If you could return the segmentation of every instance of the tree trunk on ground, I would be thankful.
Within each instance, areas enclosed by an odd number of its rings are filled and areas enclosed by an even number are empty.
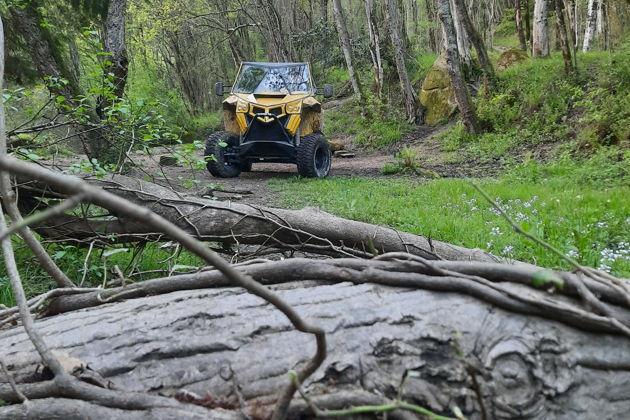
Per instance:
[[[409,280],[395,287],[363,282],[379,280],[361,273],[357,261],[342,270],[343,263],[332,260],[315,262],[315,267],[329,266],[329,271],[313,270],[311,260],[244,265],[243,270],[264,281],[268,273],[276,273],[286,283],[276,287],[278,295],[327,332],[328,354],[325,362],[303,386],[308,394],[321,409],[385,403],[396,398],[401,380],[410,369],[417,373],[407,379],[400,395],[403,400],[451,417],[454,404],[471,420],[532,418],[579,419],[623,418],[630,409],[626,392],[630,363],[630,339],[607,333],[596,325],[576,321],[574,328],[556,320],[546,312],[524,314],[506,310],[465,294],[475,282],[464,281],[460,290],[449,285],[450,277],[424,281],[428,287],[441,282],[447,286],[439,292],[415,288]],[[50,346],[66,355],[70,369],[77,364],[87,365],[118,390],[166,395],[215,407],[209,419],[241,419],[238,408],[255,419],[266,418],[279,390],[288,382],[287,372],[306,362],[315,348],[312,337],[295,331],[288,320],[264,301],[237,288],[224,288],[225,281],[210,281],[213,272],[206,272],[208,288],[172,292],[154,291],[147,297],[133,298],[41,319],[36,324]],[[20,327],[0,332],[0,353],[23,393],[32,398],[31,416],[16,416],[26,408],[20,405],[0,408],[0,419],[33,418],[48,418],[68,404],[61,418],[86,418],[69,412],[93,409],[109,418],[191,418],[201,418],[204,408],[190,405],[187,413],[181,406],[143,411],[115,410],[60,398],[54,393],[46,400],[39,400],[47,383],[45,374],[38,374],[36,368],[41,362]],[[575,301],[511,283],[510,290],[539,302],[555,300],[574,305]],[[295,398],[288,418],[311,418],[302,399]],[[0,398],[10,402],[16,398],[2,376]],[[425,417],[399,411],[388,418],[411,420]],[[313,281],[290,282],[299,273]],[[173,277],[171,284],[186,283]],[[42,413],[44,403],[51,410]],[[239,389],[240,403],[234,390]]]
[[[522,13],[521,0],[515,0],[515,17],[517,32],[517,37],[518,35],[520,49],[527,52],[527,43],[523,26],[523,18]]]
[[[337,29],[341,47],[345,60],[353,90],[355,97],[360,101],[364,100],[361,86],[353,64],[352,55],[352,48],[340,1],[341,0],[333,0],[333,7]]]
[[[89,179],[90,183],[148,208],[200,239],[207,241],[219,241],[230,244],[260,245],[262,253],[279,249],[338,255],[370,256],[374,253],[401,251],[414,253],[433,260],[437,255],[448,260],[456,259],[484,261],[496,261],[497,258],[481,250],[471,250],[388,228],[336,217],[314,208],[306,208],[299,211],[269,208],[228,202],[222,202],[193,197],[183,197],[169,189],[144,181],[119,175],[115,175],[101,180]],[[75,216],[61,215],[35,227],[36,231],[45,237],[73,241],[91,241],[95,239],[110,242],[109,235],[119,233],[119,241],[157,240],[162,235],[156,235],[143,223],[123,218],[108,220],[86,220]],[[31,210],[37,203],[31,199],[44,196],[59,196],[46,185],[27,184],[20,185],[20,204],[23,210]]]
[[[536,0],[535,4],[534,13],[533,42],[532,40],[532,57],[549,57],[549,44],[548,21],[548,0]]]
[[[596,29],[597,23],[597,18],[598,0],[589,0],[587,14],[586,28],[583,43],[582,51],[587,52],[591,49]]]
[[[575,70],[571,52],[571,47],[567,33],[567,28],[564,17],[564,0],[554,0],[556,15],[557,36],[559,40],[563,56],[565,71],[568,74]]]
[[[464,0],[453,0],[455,7],[457,10],[457,14],[460,18],[463,27],[468,37],[469,37],[475,48],[480,65],[485,76],[488,82],[492,85],[494,81],[495,75],[494,70],[491,63],[483,40],[473,25],[466,8]]]
[[[456,100],[465,126],[469,133],[478,133],[479,131],[477,118],[474,107],[465,84],[458,53],[456,35],[450,8],[449,0],[440,0],[439,5],[438,12],[445,36],[447,55],[447,65]]]
[[[366,16],[369,38],[369,48],[374,70],[375,86],[378,97],[381,97],[384,83],[384,73],[380,48],[380,38],[377,25],[376,24],[374,4],[374,0],[365,0],[365,6]]]
[[[394,0],[386,0],[386,12],[391,42],[393,47],[397,70],[400,82],[403,99],[409,123],[423,124],[423,109],[411,84],[406,66],[406,51],[404,47],[403,35],[401,32],[402,25],[398,6]]]

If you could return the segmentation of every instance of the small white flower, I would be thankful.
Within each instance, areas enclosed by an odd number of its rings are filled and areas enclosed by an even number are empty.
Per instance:
[[[504,234],[501,232],[499,227],[493,227],[490,232],[490,235],[495,236],[496,236]]]
[[[513,246],[509,245],[507,246],[505,246],[503,250],[501,252],[502,255],[506,255],[511,254],[514,248]]]

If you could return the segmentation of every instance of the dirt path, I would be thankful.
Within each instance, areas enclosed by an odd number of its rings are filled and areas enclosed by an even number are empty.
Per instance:
[[[237,178],[214,178],[205,170],[196,170],[182,165],[172,166],[160,166],[159,161],[160,156],[172,156],[172,149],[164,148],[153,148],[151,157],[139,151],[132,155],[133,160],[142,165],[132,170],[129,175],[144,179],[150,178],[155,182],[175,189],[184,193],[222,200],[237,200],[244,203],[272,205],[277,202],[279,197],[268,187],[268,181],[274,179],[286,179],[298,176],[296,166],[290,164],[254,163],[252,172],[243,173]],[[353,144],[351,138],[335,137],[343,143],[345,149],[356,154],[351,158],[334,157],[330,177],[396,178],[401,176],[393,175],[382,175],[381,170],[386,163],[396,161],[395,155],[405,146],[416,148],[421,166],[443,177],[482,177],[495,175],[501,167],[497,164],[481,165],[477,162],[453,162],[452,157],[441,151],[441,145],[435,137],[446,129],[445,127],[428,127],[424,126],[406,134],[402,140],[383,150],[369,152],[358,148]],[[64,169],[83,160],[82,155],[55,160],[56,167]]]

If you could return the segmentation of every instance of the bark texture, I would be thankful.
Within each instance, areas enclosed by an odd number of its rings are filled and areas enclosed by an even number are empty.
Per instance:
[[[584,419],[623,418],[630,409],[630,398],[627,394],[630,365],[630,340],[616,336],[580,331],[552,320],[510,313],[461,294],[363,284],[342,283],[331,285],[299,282],[279,286],[277,293],[309,319],[327,330],[329,356],[305,387],[310,395],[331,396],[344,394],[394,398],[403,375],[409,370],[418,371],[418,377],[409,378],[402,392],[403,399],[451,416],[450,407],[456,405],[471,419],[480,419],[482,410],[492,419]],[[287,319],[258,298],[235,288],[221,288],[177,292],[131,300],[67,313],[36,322],[50,346],[88,364],[120,390],[172,395],[186,391],[215,399],[234,399],[234,379],[240,386],[245,412],[262,414],[287,379],[286,372],[307,361],[315,346],[312,338],[294,331]],[[0,333],[0,353],[20,384],[30,377],[40,361],[20,327]],[[0,418],[34,418],[20,416],[20,406],[0,409]],[[171,414],[179,418],[195,418],[198,407],[191,406],[190,414]],[[295,402],[292,419],[305,412],[299,400]],[[153,418],[129,411],[124,418]],[[50,400],[51,414],[64,401]],[[75,402],[78,412],[85,413],[86,403]],[[0,395],[9,394],[6,384],[0,384]],[[26,394],[33,385],[23,385]],[[165,413],[154,418],[168,418]]]
[[[194,197],[184,197],[167,188],[148,182],[119,175],[113,175],[107,178],[87,180],[92,184],[150,209],[201,240],[243,244],[262,245],[261,252],[268,248],[301,250],[307,252],[341,255],[369,256],[375,252],[405,251],[430,259],[438,257],[451,260],[497,261],[497,258],[479,249],[469,249],[437,241],[431,241],[424,237],[398,231],[394,229],[340,218],[314,208],[306,208],[298,211],[269,208],[229,202],[220,202]],[[65,215],[53,218],[44,224],[36,227],[36,231],[45,237],[75,241],[99,238],[111,243],[110,234],[118,234],[118,240],[124,242],[151,239],[161,239],[147,225],[124,217],[91,220]],[[39,197],[43,194],[57,197],[65,191],[52,192],[47,185],[28,183],[20,185],[20,197],[23,210],[36,204],[27,198]]]
[[[548,0],[535,0],[533,33],[532,50],[532,57],[547,57],[549,54],[549,44],[548,21]]]

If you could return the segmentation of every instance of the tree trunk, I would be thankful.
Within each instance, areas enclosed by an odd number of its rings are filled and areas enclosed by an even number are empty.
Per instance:
[[[452,16],[456,35],[458,51],[464,75],[470,74],[471,59],[469,39],[465,29],[462,16],[460,16],[459,11],[455,4],[454,0],[450,0],[451,16]]]
[[[529,0],[524,0],[524,7],[525,11],[524,16],[525,30],[525,34],[526,38],[531,45],[533,41],[533,39],[531,27],[531,21],[530,6]]]
[[[451,13],[449,0],[439,0],[438,12],[445,37],[447,56],[447,65],[456,100],[465,126],[469,133],[479,133],[477,118],[474,107],[465,84],[458,53],[457,44],[457,39]]]
[[[517,37],[518,35],[520,49],[527,52],[527,43],[523,26],[523,20],[522,13],[521,0],[515,0],[515,17],[517,32]]]
[[[361,86],[352,61],[352,48],[342,8],[339,0],[333,0],[333,8],[340,44],[345,60],[354,94],[359,101],[363,101],[363,95]]]
[[[597,23],[597,18],[598,0],[589,0],[587,14],[586,28],[584,38],[582,50],[583,52],[587,52],[591,49],[596,29]]]
[[[406,51],[404,47],[404,41],[400,29],[402,28],[398,6],[394,0],[386,0],[386,12],[388,23],[391,42],[393,47],[396,65],[397,70],[401,87],[401,91],[409,123],[423,124],[423,113],[416,94],[410,82],[406,66]]]
[[[91,178],[88,182],[143,206],[149,207],[155,212],[201,240],[261,246],[260,252],[271,249],[300,250],[319,254],[369,256],[375,253],[402,251],[414,253],[429,259],[440,258],[485,261],[497,261],[496,257],[478,249],[471,250],[384,227],[343,219],[313,208],[306,208],[298,211],[268,208],[228,202],[221,202],[193,197],[183,197],[169,189],[144,181],[119,175],[115,175],[101,180]],[[97,238],[110,242],[110,235],[118,232],[120,241],[134,242],[149,239],[160,239],[145,224],[123,218],[111,220],[88,220],[68,215],[61,215],[37,226],[35,230],[45,237],[75,241],[90,241]],[[20,185],[20,204],[23,211],[31,210],[38,204],[36,198],[44,196],[56,196],[64,191],[53,193],[47,185],[31,184]]]
[[[365,8],[369,39],[369,48],[374,70],[375,86],[378,97],[381,97],[384,83],[384,73],[380,48],[380,39],[375,17],[374,0],[365,0]]]
[[[127,0],[109,0],[108,11],[103,27],[103,44],[104,52],[108,53],[106,60],[112,63],[110,66],[106,66],[103,70],[105,74],[109,73],[113,74],[113,87],[112,94],[119,98],[123,95],[126,84],[128,71],[128,61],[125,38],[125,27]],[[108,105],[108,101],[104,101],[97,107],[97,111]]]
[[[571,48],[567,33],[567,28],[564,17],[564,4],[563,0],[554,0],[556,15],[556,20],[557,34],[560,44],[563,56],[565,71],[568,74],[575,70],[571,54]]]
[[[532,53],[532,57],[549,57],[549,43],[547,7],[548,5],[548,0],[536,0],[534,11],[534,26],[533,30]]]
[[[490,85],[493,85],[495,76],[494,70],[491,63],[483,40],[473,25],[471,20],[468,14],[464,0],[453,0],[457,14],[460,18],[463,27],[465,31],[464,35],[469,37],[475,48],[480,65],[485,76]]]
[[[319,0],[320,8],[320,14],[321,18],[324,23],[328,22],[328,0]]]
[[[408,273],[410,279],[395,286],[379,284],[397,266],[393,263],[364,262],[382,277],[369,275],[355,262],[294,260],[249,265],[242,268],[263,282],[268,273],[274,273],[286,283],[276,287],[279,296],[327,331],[327,360],[303,386],[307,393],[320,408],[346,408],[353,405],[384,404],[396,398],[402,378],[413,370],[400,391],[401,400],[450,416],[455,405],[471,420],[540,418],[569,419],[624,418],[630,409],[626,385],[630,367],[630,341],[594,324],[576,322],[573,327],[543,311],[526,313],[519,304],[508,310],[469,293],[475,282],[465,280],[456,288],[452,278],[425,279],[426,290],[410,280],[421,275]],[[35,323],[50,346],[66,355],[69,369],[80,363],[88,366],[118,390],[175,396],[216,408],[207,418],[237,420],[241,411],[255,419],[266,418],[279,390],[288,382],[287,372],[308,361],[315,347],[312,337],[295,331],[287,319],[270,305],[241,289],[224,286],[225,280],[213,281],[216,271],[196,274],[208,280],[204,288],[167,293],[155,290],[146,297],[134,297],[41,319]],[[67,402],[69,412],[85,413],[91,407],[95,414],[107,409],[54,395],[40,401],[46,377],[35,369],[42,362],[20,327],[0,332],[0,353],[23,393],[31,398],[31,416],[15,414],[27,409],[20,405],[0,408],[0,419],[50,418]],[[114,410],[104,418],[169,418],[162,410],[171,410],[171,418],[201,418],[202,406],[177,407],[155,407],[155,412]],[[576,302],[521,285],[511,285],[511,291],[539,302],[557,301],[570,306]],[[289,419],[312,418],[303,400],[296,397],[289,412]],[[8,402],[17,399],[5,381],[0,383],[0,398]],[[411,420],[425,417],[397,411],[387,418]],[[314,281],[290,281],[300,274]],[[63,413],[54,418],[87,418]],[[172,278],[171,284],[185,284],[185,279]],[[377,264],[386,264],[390,269],[376,270]],[[52,410],[43,413],[43,403]]]

